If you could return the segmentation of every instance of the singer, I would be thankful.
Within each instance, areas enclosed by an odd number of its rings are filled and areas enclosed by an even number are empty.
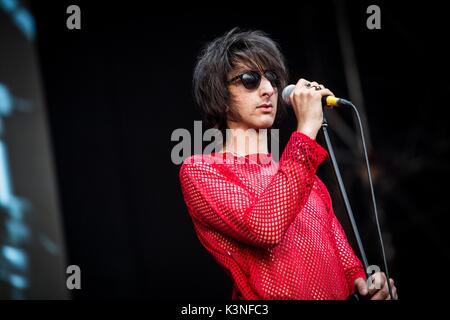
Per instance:
[[[227,137],[220,152],[193,155],[183,162],[179,175],[183,197],[199,240],[205,248],[224,269],[233,281],[232,299],[257,300],[273,299],[282,300],[346,299],[355,292],[374,300],[390,299],[384,273],[376,274],[373,286],[368,286],[362,264],[349,245],[344,231],[334,213],[330,196],[325,185],[316,174],[317,168],[329,155],[315,140],[323,119],[321,100],[323,96],[333,96],[332,92],[317,82],[300,79],[289,97],[298,124],[284,149],[279,162],[274,161],[268,152],[267,131],[282,110],[281,93],[287,82],[287,72],[284,58],[276,42],[260,31],[242,31],[236,28],[207,44],[198,59],[193,76],[193,94],[207,121],[218,130],[232,132]],[[246,140],[244,145],[236,143],[243,135]],[[391,278],[393,294],[396,299],[396,289]]]

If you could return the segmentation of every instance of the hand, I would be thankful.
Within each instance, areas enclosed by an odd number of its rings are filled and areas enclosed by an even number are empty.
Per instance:
[[[386,276],[384,272],[377,272],[371,276],[372,279],[369,278],[369,284],[370,284],[369,288],[365,279],[361,278],[356,279],[354,284],[356,292],[357,292],[362,296],[370,298],[370,300],[391,300],[389,293]],[[394,280],[390,278],[390,282],[392,293],[394,300],[398,300],[397,290],[394,284]]]
[[[304,133],[313,139],[315,139],[318,131],[321,127],[323,122],[322,97],[326,95],[333,95],[332,92],[316,82],[310,82],[304,79],[300,79],[297,83],[295,88],[290,95],[290,101],[296,115],[297,121],[297,131]]]

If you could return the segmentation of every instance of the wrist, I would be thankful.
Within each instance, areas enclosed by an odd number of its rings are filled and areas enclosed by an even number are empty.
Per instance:
[[[298,126],[296,131],[299,132],[300,132],[306,135],[312,139],[315,140],[317,135],[317,130],[314,130],[310,128],[306,128]]]

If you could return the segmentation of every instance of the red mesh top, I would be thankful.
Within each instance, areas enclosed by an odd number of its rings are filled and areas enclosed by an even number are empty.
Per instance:
[[[209,155],[194,155],[186,159],[180,169],[180,179],[183,196],[200,242],[225,269],[234,281],[232,299],[308,299],[345,299],[354,292],[353,285],[357,277],[366,278],[361,262],[355,255],[347,240],[344,232],[334,213],[330,196],[324,184],[316,175],[317,168],[329,155],[316,141],[297,131],[292,133],[279,162],[272,161],[271,154],[257,154],[240,157],[227,153],[213,153]]]

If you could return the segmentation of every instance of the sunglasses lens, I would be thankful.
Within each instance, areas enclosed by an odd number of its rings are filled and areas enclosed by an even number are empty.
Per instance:
[[[265,76],[274,88],[279,86],[279,83],[277,75],[272,71],[266,71],[265,74]]]
[[[254,89],[258,87],[261,79],[261,76],[256,72],[247,72],[242,75],[241,80],[245,88],[250,89]]]

